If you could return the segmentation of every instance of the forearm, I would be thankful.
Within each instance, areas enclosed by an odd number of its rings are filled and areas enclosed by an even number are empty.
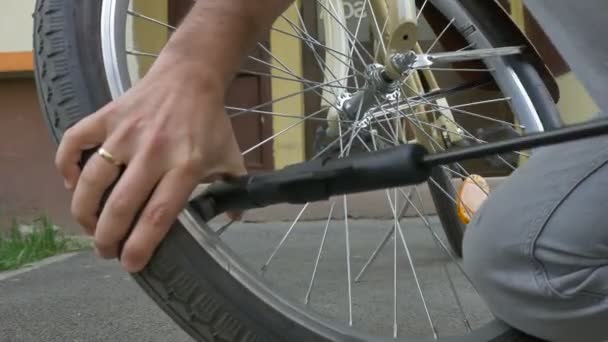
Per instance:
[[[244,58],[263,34],[267,32],[278,16],[291,4],[293,0],[198,0],[186,18],[170,39],[157,62],[157,68],[180,68],[185,76],[216,85],[226,87],[231,79],[238,70]]]

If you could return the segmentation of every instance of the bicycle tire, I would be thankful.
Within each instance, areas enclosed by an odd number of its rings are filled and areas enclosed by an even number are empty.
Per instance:
[[[206,232],[190,230],[179,220],[157,250],[145,271],[132,275],[149,296],[178,324],[194,338],[200,341],[363,341],[369,339],[337,325],[327,325],[297,306],[278,300],[273,301],[262,296],[264,290],[243,284],[240,280],[247,276],[226,253],[222,259],[215,253],[223,250],[222,243],[211,235],[195,236]],[[34,46],[36,70],[35,75],[42,109],[55,140],[59,141],[68,128],[112,99],[104,75],[99,39],[101,2],[70,0],[37,0],[34,15]],[[485,327],[463,338],[455,338],[448,341],[459,341],[528,342],[537,340],[497,322],[493,322]],[[203,243],[215,243],[214,248],[201,248]],[[208,229],[203,220],[199,218],[199,227]],[[190,210],[183,213],[194,215]]]

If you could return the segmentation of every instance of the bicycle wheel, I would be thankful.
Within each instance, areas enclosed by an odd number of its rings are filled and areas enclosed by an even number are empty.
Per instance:
[[[341,340],[386,340],[397,336],[409,341],[433,339],[438,333],[444,341],[530,341],[535,340],[485,316],[470,324],[471,313],[465,312],[468,301],[480,301],[473,298],[471,285],[462,285],[469,290],[453,290],[453,283],[466,283],[466,275],[453,276],[446,266],[447,277],[441,278],[449,287],[441,286],[436,295],[445,295],[444,290],[455,298],[449,304],[463,316],[458,319],[431,317],[433,303],[427,303],[415,261],[401,229],[401,215],[397,215],[398,202],[407,203],[419,213],[425,224],[421,230],[408,233],[430,232],[430,250],[435,245],[457,273],[460,265],[412,197],[422,191],[409,189],[411,196],[402,189],[386,191],[393,218],[389,223],[395,237],[391,279],[396,287],[387,306],[402,313],[418,314],[431,324],[417,335],[405,317],[390,314],[390,332],[365,327],[365,322],[355,317],[351,293],[359,290],[352,282],[347,197],[328,205],[327,221],[322,223],[319,236],[324,242],[330,222],[339,221],[331,213],[343,211],[348,289],[348,324],[338,322],[335,316],[329,319],[334,306],[325,298],[320,308],[309,301],[310,290],[305,305],[299,304],[288,295],[278,295],[280,276],[269,281],[270,257],[265,264],[265,280],[229,246],[238,241],[229,236],[233,228],[240,234],[244,232],[235,227],[217,232],[206,221],[209,219],[192,207],[184,211],[144,272],[133,276],[142,287],[182,328],[201,341],[341,341]],[[36,76],[41,102],[54,137],[59,141],[64,130],[126,90],[142,69],[139,59],[153,58],[155,53],[126,48],[128,21],[140,20],[158,28],[172,30],[172,26],[138,11],[127,0],[104,0],[90,3],[76,0],[37,0],[35,17]],[[520,124],[504,120],[501,124],[531,132],[542,129],[539,114],[552,114],[552,102],[537,74],[522,56],[486,59],[480,68],[457,67],[435,71],[492,75],[490,86],[486,80],[469,79],[467,85],[439,97],[456,96],[475,88],[496,88],[509,95],[445,108],[425,98],[430,93],[417,96],[420,106],[430,106],[438,116],[450,117],[446,111],[469,115],[481,120],[487,117],[462,108],[496,102],[528,115],[517,115]],[[483,22],[484,9],[473,2],[421,1],[419,4],[423,18],[429,13],[439,13],[465,44],[462,48],[500,46],[502,32]],[[257,62],[282,73],[257,72],[262,77],[285,79],[302,87],[297,93],[324,89],[322,77],[308,81],[287,67],[261,60]],[[353,148],[365,152],[366,146],[405,142],[386,138],[392,135],[391,128],[381,122],[369,127],[369,135],[358,135],[351,139],[363,140]],[[278,32],[303,42],[303,48],[319,46],[323,39],[309,35],[297,21],[303,17],[298,10],[294,20],[286,18],[286,27],[293,30]],[[423,302],[422,309],[410,308],[409,304],[397,300],[397,281],[416,290]],[[412,280],[407,283],[397,275],[397,246],[403,243]],[[273,115],[293,120],[293,115],[266,110],[267,105],[228,110],[231,112]],[[343,130],[332,146],[344,144],[343,137],[353,125],[352,120],[340,119],[337,129]],[[482,142],[458,122],[452,122],[459,130],[446,133],[465,137],[467,141]],[[321,1],[318,9],[334,19],[339,12],[331,2]],[[281,249],[308,205],[302,208],[274,251]],[[333,89],[356,89],[355,76],[352,83],[332,84]],[[323,242],[319,247],[313,274],[315,273],[323,252]],[[328,60],[314,49],[317,63],[322,66]],[[366,54],[357,43],[347,46],[358,54]],[[318,122],[331,122],[320,114],[327,114],[327,108],[318,112]],[[444,172],[461,174],[467,169],[443,169]],[[348,69],[352,75],[363,72],[350,64]],[[301,269],[290,260],[286,269]],[[436,149],[450,148],[443,139]],[[323,47],[327,51],[340,51],[340,47]],[[524,92],[524,85],[534,84],[534,88]],[[316,282],[307,276],[306,287]],[[437,321],[446,321],[446,327],[436,326]],[[437,311],[448,311],[441,302]],[[366,288],[370,297],[375,287]],[[416,128],[422,120],[410,123]],[[458,334],[464,337],[443,337]],[[244,146],[248,152],[253,146]],[[405,110],[398,107],[397,114]]]

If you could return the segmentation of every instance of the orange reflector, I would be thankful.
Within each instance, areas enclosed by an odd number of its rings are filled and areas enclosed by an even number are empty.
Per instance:
[[[481,175],[471,175],[464,180],[459,192],[457,202],[458,215],[461,221],[465,224],[469,224],[472,219],[481,206],[489,196],[490,188],[486,180]]]

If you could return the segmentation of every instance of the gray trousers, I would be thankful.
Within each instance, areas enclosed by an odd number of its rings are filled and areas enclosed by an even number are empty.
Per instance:
[[[467,229],[464,244],[464,266],[474,285],[498,318],[515,327],[532,335],[552,341],[579,341],[583,342],[608,341],[608,138],[602,137],[547,148],[537,151],[530,161],[519,169],[494,192],[478,213]]]

